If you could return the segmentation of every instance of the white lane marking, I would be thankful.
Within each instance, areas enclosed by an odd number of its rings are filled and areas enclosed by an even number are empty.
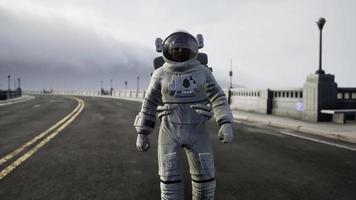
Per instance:
[[[36,108],[40,107],[40,104],[37,104],[32,107]]]
[[[11,159],[33,144],[44,137],[52,131],[58,127],[62,124],[75,113],[80,109],[80,103],[78,103],[77,107],[70,113],[54,125],[31,140],[26,143],[9,154],[4,157],[0,159],[0,166],[7,161]],[[77,101],[79,102],[78,99]]]
[[[81,106],[79,110],[67,121],[63,124],[57,129],[52,133],[49,135],[39,143],[33,148],[19,158],[4,169],[0,172],[0,180],[10,173],[17,167],[22,163],[28,159],[30,157],[42,147],[57,135],[66,127],[80,114],[84,107],[84,102],[80,99],[73,97],[74,98],[78,100]]]
[[[288,132],[283,130],[279,130],[280,133],[294,137],[295,137],[307,140],[316,142],[332,146],[341,148],[353,151],[356,151],[356,148],[351,147],[344,145],[338,144],[331,142],[329,142],[322,140],[314,138],[310,138],[310,137],[303,136],[296,134]]]
[[[273,130],[264,129],[266,128],[264,127],[256,127],[252,126],[250,127],[248,126],[246,127],[247,131],[252,132],[257,134],[272,135],[270,136],[281,137],[286,137],[286,136],[280,133],[278,133]]]

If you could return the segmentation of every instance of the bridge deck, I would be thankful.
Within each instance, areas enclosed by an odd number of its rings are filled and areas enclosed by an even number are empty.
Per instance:
[[[103,98],[80,97],[85,101],[85,108],[74,121],[54,138],[8,175],[0,181],[0,199],[10,200],[15,199],[126,199],[159,199],[160,193],[157,160],[157,140],[159,123],[151,136],[151,149],[145,153],[138,152],[135,147],[136,132],[132,125],[135,116],[139,110],[142,103]],[[280,130],[262,125],[255,127],[241,123],[234,123],[235,141],[231,144],[221,144],[217,138],[218,128],[213,120],[207,124],[215,155],[216,177],[217,182],[216,199],[296,199],[356,199],[356,162],[355,158],[356,152],[328,145],[280,134]],[[42,96],[33,100],[23,103],[0,107],[0,156],[2,157],[50,126],[69,112],[75,108],[75,101],[65,97],[57,96]],[[185,195],[186,200],[191,198],[190,178],[187,168],[187,161],[183,160]],[[0,171],[9,164],[0,165]]]

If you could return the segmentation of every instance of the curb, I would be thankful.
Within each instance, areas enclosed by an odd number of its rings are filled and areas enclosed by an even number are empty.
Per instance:
[[[356,143],[356,136],[355,134],[355,138],[351,137],[348,136],[344,134],[339,134],[343,132],[340,132],[328,131],[317,129],[296,124],[296,125],[285,123],[287,122],[282,122],[270,120],[253,118],[241,115],[235,114],[233,114],[234,119],[244,121],[251,122],[255,122],[274,127],[279,128],[287,129],[300,132],[303,133],[322,137],[330,139],[334,139],[340,141],[352,143]]]
[[[21,97],[5,100],[4,102],[0,102],[0,107],[3,106],[5,106],[19,103],[24,102],[31,100],[35,98],[34,96],[26,95],[22,95]]]
[[[318,129],[307,127],[300,127],[300,129],[299,131],[303,133],[311,134],[324,137],[326,138],[333,139],[337,140],[351,143],[355,143],[356,145],[356,138],[345,136],[347,135],[341,134],[339,134],[343,132],[339,132],[326,131],[322,131]]]

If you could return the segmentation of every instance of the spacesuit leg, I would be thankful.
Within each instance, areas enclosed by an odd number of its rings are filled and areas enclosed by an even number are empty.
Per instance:
[[[173,125],[168,123],[164,120],[162,120],[160,130],[158,142],[158,155],[159,173],[161,181],[160,185],[161,191],[161,200],[181,200],[184,198],[183,193],[183,184],[181,179],[180,160],[180,145],[177,141],[175,132],[178,131]]]
[[[209,180],[205,182],[198,182],[192,181],[192,199],[195,200],[214,200],[214,197],[216,185],[215,180]]]
[[[208,136],[207,128],[203,125],[192,126],[191,133],[195,138],[194,143],[189,146],[185,148],[189,164],[192,181],[192,200],[213,200],[215,192],[216,185],[215,180],[215,174],[214,161],[212,149]]]

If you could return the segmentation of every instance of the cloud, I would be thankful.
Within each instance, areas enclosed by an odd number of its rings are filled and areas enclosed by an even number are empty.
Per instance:
[[[231,57],[233,59],[234,83],[251,87],[302,87],[307,75],[316,71],[318,64],[318,31],[315,22],[322,15],[327,21],[324,31],[323,68],[329,73],[336,74],[336,80],[340,86],[356,86],[356,81],[350,74],[356,74],[356,46],[356,26],[354,22],[356,1],[350,0],[303,0],[299,1],[285,0],[264,1],[260,0],[242,0],[170,1],[157,0],[149,1],[139,0],[125,1],[109,0],[104,2],[97,0],[56,1],[52,0],[30,0],[26,1],[10,0],[1,0],[0,5],[0,24],[2,28],[0,34],[0,73],[5,75],[0,76],[0,87],[6,87],[6,73],[18,74],[29,80],[24,85],[35,89],[50,85],[54,87],[77,88],[99,88],[101,79],[114,79],[117,88],[123,85],[124,80],[129,79],[129,86],[135,88],[137,73],[142,79],[142,85],[146,85],[152,68],[152,59],[159,54],[154,53],[154,38],[164,37],[177,28],[185,29],[194,34],[203,33],[205,40],[205,47],[201,50],[209,55],[209,66],[213,68],[217,80],[227,80]],[[37,73],[47,73],[39,78]],[[46,76],[49,82],[45,81]]]
[[[107,36],[103,37],[94,30],[89,27],[73,24],[62,18],[51,17],[45,19],[30,15],[27,16],[23,14],[19,16],[0,8],[0,27],[2,27],[0,34],[0,71],[2,82],[2,88],[5,88],[6,79],[7,73],[23,78],[23,87],[29,89],[36,89],[53,87],[55,89],[91,89],[100,87],[100,80],[104,80],[107,82],[112,78],[117,89],[122,87],[124,80],[128,80],[130,88],[135,88],[136,78],[137,75],[141,76],[142,82],[146,84],[152,70],[152,59],[154,56],[151,50],[137,44],[131,44],[126,41]]]

